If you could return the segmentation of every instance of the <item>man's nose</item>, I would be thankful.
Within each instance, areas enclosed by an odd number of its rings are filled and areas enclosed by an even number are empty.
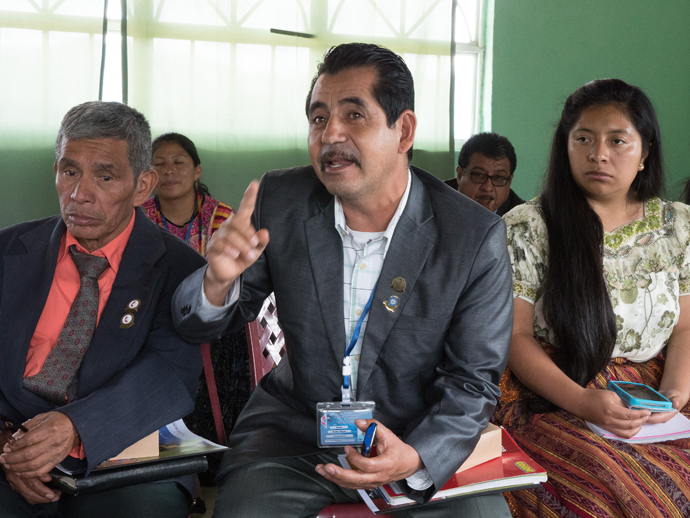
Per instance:
[[[93,201],[95,189],[95,181],[89,177],[82,176],[76,184],[70,197],[75,201],[79,203],[87,203]]]
[[[491,192],[495,189],[494,188],[490,175],[485,182],[486,183],[480,184],[480,189],[487,192]]]
[[[327,144],[331,144],[339,142],[344,142],[347,138],[344,131],[344,124],[336,117],[332,117],[327,120],[326,126],[322,135],[322,143]]]

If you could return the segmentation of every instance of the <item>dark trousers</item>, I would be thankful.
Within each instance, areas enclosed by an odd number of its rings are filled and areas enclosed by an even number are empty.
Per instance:
[[[315,517],[322,509],[330,504],[360,502],[357,491],[342,488],[319,475],[314,469],[318,463],[338,463],[335,453],[326,453],[308,456],[257,461],[234,469],[218,481],[219,494],[214,511],[214,518],[273,518],[278,516],[282,518]],[[500,494],[455,500],[451,499],[389,514],[397,518],[511,518],[509,508]]]
[[[54,503],[32,505],[27,502],[6,483],[4,477],[0,477],[0,518],[151,518],[187,518],[190,506],[186,490],[174,482],[142,484],[77,496],[73,496],[63,493],[59,501]]]

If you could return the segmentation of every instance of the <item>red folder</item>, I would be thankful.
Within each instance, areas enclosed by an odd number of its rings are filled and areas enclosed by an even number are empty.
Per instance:
[[[501,457],[493,459],[462,472],[455,474],[427,504],[447,498],[463,498],[472,496],[485,495],[535,487],[541,483],[548,481],[546,471],[521,450],[506,431],[502,428],[502,438],[503,452]],[[378,487],[377,492],[359,492],[373,512],[377,513],[397,510],[416,505],[421,505],[406,497],[393,483]]]

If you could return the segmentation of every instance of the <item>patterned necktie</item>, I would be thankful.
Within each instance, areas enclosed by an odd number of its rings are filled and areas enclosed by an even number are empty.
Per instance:
[[[73,302],[56,344],[48,355],[41,371],[37,374],[24,379],[23,387],[60,406],[76,398],[78,383],[78,372],[96,326],[98,311],[98,300],[99,292],[98,279],[109,266],[107,259],[79,252],[73,244],[69,249],[80,276],[80,288]]]

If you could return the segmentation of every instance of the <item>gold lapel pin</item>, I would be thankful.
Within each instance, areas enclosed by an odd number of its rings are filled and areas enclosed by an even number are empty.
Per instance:
[[[397,296],[393,295],[387,298],[387,299],[383,301],[383,303],[387,310],[394,313],[397,309],[399,305],[400,301],[400,300]]]
[[[127,328],[131,327],[134,323],[134,318],[132,314],[131,313],[127,313],[121,318],[120,327],[121,328]]]
[[[133,299],[127,306],[126,311],[138,311],[139,308],[142,302],[138,299]]]
[[[394,278],[391,284],[391,289],[396,293],[400,294],[405,292],[406,288],[406,282],[404,278],[400,277],[395,277],[397,278]]]

